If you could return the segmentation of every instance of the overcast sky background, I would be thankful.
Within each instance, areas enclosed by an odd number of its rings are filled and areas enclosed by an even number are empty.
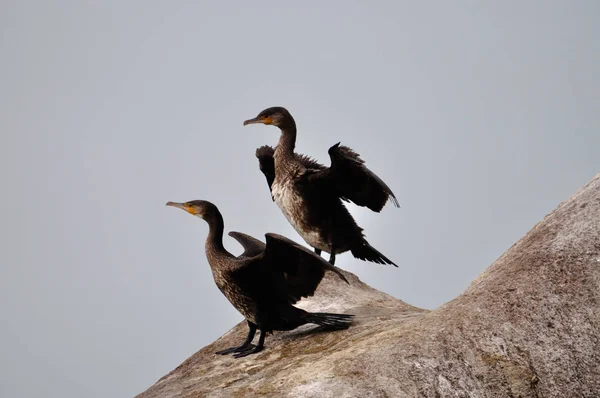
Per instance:
[[[0,170],[2,193],[0,200],[0,397],[132,397],[243,319],[215,287],[202,247],[208,228],[201,220],[163,205],[169,200],[209,199],[220,207],[228,230],[238,230],[262,238],[266,232],[279,232],[303,243],[272,201],[254,155],[256,146],[277,143],[278,129],[265,126],[242,127],[242,122],[267,107],[279,104],[290,109],[299,127],[297,149],[329,165],[328,148],[339,141],[355,149],[395,192],[402,208],[387,207],[379,214],[350,207],[373,245],[400,265],[397,269],[354,260],[349,253],[339,256],[336,264],[359,275],[365,282],[413,305],[432,309],[462,293],[471,281],[545,215],[600,171],[600,3],[596,1],[397,2],[273,2],[37,1],[1,1],[0,6]],[[236,254],[242,250],[228,237],[225,246]]]

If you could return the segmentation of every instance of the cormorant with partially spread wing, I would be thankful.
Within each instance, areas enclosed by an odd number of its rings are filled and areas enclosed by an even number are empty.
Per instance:
[[[207,201],[197,200],[184,203],[168,202],[167,206],[177,207],[205,220],[209,226],[209,231],[205,245],[205,251],[216,285],[237,310],[246,318],[249,328],[248,336],[241,346],[218,351],[217,354],[233,354],[237,358],[261,351],[264,347],[264,341],[267,333],[276,330],[291,330],[305,324],[312,323],[330,329],[344,329],[350,326],[353,315],[328,313],[310,313],[294,306],[301,298],[312,296],[327,271],[332,271],[348,284],[348,282],[341,272],[326,261],[309,250],[280,235],[270,233],[266,233],[266,244],[248,235],[237,232],[228,233],[244,247],[244,252],[237,257],[228,252],[223,245],[224,220],[216,205]],[[257,330],[261,332],[257,346],[251,343]]]
[[[278,144],[275,148],[264,146],[257,149],[256,153],[260,168],[267,180],[272,198],[298,233],[319,254],[323,251],[330,253],[330,263],[335,264],[335,255],[349,250],[357,259],[383,264],[396,264],[369,244],[365,238],[361,229],[341,201],[349,201],[377,212],[381,210],[389,199],[395,206],[399,207],[397,199],[391,190],[381,179],[365,166],[364,161],[353,150],[338,143],[329,149],[331,167],[323,166],[308,157],[294,153],[297,132],[295,121],[289,112],[283,107],[273,107],[263,110],[257,117],[245,121],[244,125],[260,123],[277,126],[281,132]]]

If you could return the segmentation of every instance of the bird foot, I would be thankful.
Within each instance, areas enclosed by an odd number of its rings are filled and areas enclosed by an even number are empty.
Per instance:
[[[249,345],[247,348],[234,354],[234,358],[239,358],[247,356],[262,351],[264,347],[260,346]]]
[[[236,347],[233,347],[215,352],[215,354],[220,355],[226,355],[234,353],[243,351],[248,348],[250,347],[254,347],[254,345],[250,344],[246,345],[244,345]]]

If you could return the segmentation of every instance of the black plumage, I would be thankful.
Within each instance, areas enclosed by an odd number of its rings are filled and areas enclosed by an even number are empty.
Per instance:
[[[259,161],[259,168],[265,176],[270,190],[271,191],[273,182],[275,178],[275,169],[274,154],[275,150],[271,146],[265,145],[256,149],[256,156]],[[305,169],[313,171],[323,171],[327,168],[308,156],[294,153],[294,155],[298,162],[300,162]]]
[[[248,337],[242,345],[217,352],[217,354],[228,354],[233,353],[235,357],[241,357],[263,350],[266,333],[276,330],[291,330],[308,323],[312,323],[332,329],[346,329],[351,323],[352,314],[310,313],[294,306],[301,298],[312,296],[327,271],[335,272],[341,279],[347,282],[346,278],[334,267],[311,251],[280,235],[270,233],[266,233],[266,244],[248,235],[238,232],[228,233],[243,246],[244,252],[239,256],[234,256],[225,249],[222,242],[224,227],[222,215],[214,204],[206,201],[197,200],[184,203],[167,202],[167,205],[177,207],[205,220],[209,226],[209,231],[205,245],[205,251],[216,285],[237,310],[246,318],[249,328]],[[261,333],[257,346],[251,344],[257,329]]]
[[[389,187],[374,173],[366,167],[365,163],[355,151],[339,143],[334,145],[328,150],[331,161],[330,167],[323,166],[309,157],[294,153],[296,137],[296,124],[290,113],[283,107],[274,107],[263,110],[256,118],[245,121],[244,125],[258,123],[278,126],[281,132],[277,147],[261,146],[256,152],[260,168],[267,180],[272,197],[292,225],[308,244],[312,246],[319,255],[323,251],[330,252],[330,263],[335,264],[335,255],[350,250],[355,258],[376,263],[396,265],[388,258],[371,246],[365,238],[363,232],[341,201],[351,202],[379,213],[389,200],[398,208],[398,201]]]

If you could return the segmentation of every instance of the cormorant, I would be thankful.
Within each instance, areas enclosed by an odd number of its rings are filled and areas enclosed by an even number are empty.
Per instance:
[[[350,326],[353,315],[328,313],[312,313],[292,306],[303,297],[312,296],[327,270],[335,272],[341,279],[348,283],[342,273],[326,261],[309,250],[280,235],[271,233],[266,233],[266,244],[248,235],[233,231],[228,234],[238,241],[244,248],[244,252],[238,257],[231,254],[224,248],[222,239],[224,228],[223,218],[217,207],[208,201],[196,200],[184,203],[167,202],[167,206],[177,207],[205,220],[209,226],[209,230],[205,245],[205,252],[213,274],[214,280],[218,287],[236,309],[245,317],[249,327],[249,332],[246,339],[242,345],[215,352],[222,355],[233,354],[237,358],[262,351],[266,334],[275,330],[291,330],[308,323],[316,324],[329,329],[344,329]],[[258,328],[261,332],[257,346],[251,343]]]
[[[257,117],[245,121],[243,126],[259,123],[276,126],[282,131],[276,148],[264,146],[257,149],[256,153],[260,168],[267,180],[272,197],[288,220],[303,239],[319,254],[323,251],[330,253],[330,263],[335,265],[335,255],[350,250],[354,257],[363,260],[383,264],[397,265],[369,244],[365,238],[361,229],[341,201],[349,201],[377,212],[381,211],[388,199],[398,208],[398,201],[391,190],[381,179],[365,166],[364,161],[353,150],[337,143],[328,150],[331,160],[331,167],[326,167],[306,156],[294,153],[296,137],[296,124],[290,113],[284,107],[271,107],[260,112]]]

